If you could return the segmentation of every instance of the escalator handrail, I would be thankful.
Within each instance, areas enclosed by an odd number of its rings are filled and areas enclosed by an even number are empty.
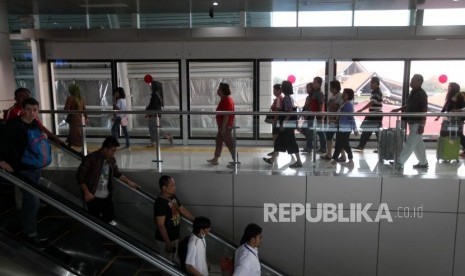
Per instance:
[[[157,198],[141,190],[136,190],[128,186],[123,182],[117,178],[114,178],[115,182],[117,182],[121,185],[128,189],[138,193],[143,197],[147,199],[150,203],[154,203],[156,199]],[[210,232],[208,236],[222,245],[232,250],[237,250],[236,246],[230,243],[224,238],[219,235],[212,232]],[[273,275],[284,275],[284,274],[278,271],[262,261],[260,261],[262,267],[266,270],[273,273]],[[182,221],[192,227],[193,223],[184,217],[181,216]]]
[[[151,249],[127,236],[122,231],[118,234],[113,233],[116,229],[112,231],[107,227],[103,226],[104,224],[86,213],[76,210],[62,202],[67,200],[63,198],[58,199],[60,195],[50,195],[49,192],[45,192],[38,187],[34,187],[17,178],[13,175],[3,170],[0,170],[0,177],[1,177],[24,190],[36,196],[85,225],[102,235],[108,238],[149,263],[172,275],[184,276],[186,274],[174,267],[172,263],[170,263],[162,257],[157,254]]]
[[[127,189],[138,194],[153,204],[157,198],[150,194],[140,189],[135,189],[131,188],[123,182],[117,178],[113,178],[114,182],[118,183]],[[219,235],[212,232],[210,232],[209,235],[212,239],[216,241],[222,245],[232,250],[237,250],[237,247]],[[84,156],[80,153],[71,149],[67,146],[63,147],[59,146],[63,151],[68,153],[77,159],[82,159]],[[260,261],[263,268],[268,271],[273,273],[275,275],[285,275],[278,271],[262,261]],[[192,222],[185,218],[181,217],[184,222],[191,226],[192,226]]]

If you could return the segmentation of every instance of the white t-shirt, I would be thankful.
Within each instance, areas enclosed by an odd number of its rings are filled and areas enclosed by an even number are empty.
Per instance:
[[[200,238],[193,234],[192,234],[189,240],[187,254],[185,263],[192,266],[200,273],[205,276],[208,275],[208,268],[206,258],[206,243],[204,238]]]
[[[99,198],[107,198],[109,194],[108,188],[109,176],[109,166],[106,160],[105,159],[99,181],[94,197]]]
[[[258,256],[258,252],[256,248],[253,248],[247,244],[243,244],[236,250],[235,259],[235,267],[233,276],[261,276],[261,267]]]
[[[118,109],[118,110],[122,111],[126,111],[127,109],[127,104],[126,99],[118,99],[116,103],[116,105]],[[119,117],[123,118],[127,117],[128,114],[118,114],[117,117]]]

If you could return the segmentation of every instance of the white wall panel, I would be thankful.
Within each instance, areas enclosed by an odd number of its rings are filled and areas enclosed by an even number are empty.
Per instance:
[[[456,214],[432,213],[425,213],[423,218],[396,219],[392,223],[381,221],[379,248],[378,276],[408,276],[417,275],[428,276],[451,275],[454,250],[454,245],[456,225]]]
[[[208,205],[231,206],[233,205],[232,196],[233,193],[232,188],[232,177],[230,174],[214,173],[204,173],[169,173],[170,176],[174,177],[177,188],[176,193],[180,200],[183,204],[198,205]]]
[[[463,214],[459,214],[458,217],[457,232],[456,241],[455,256],[454,267],[454,271],[453,275],[456,276],[460,276],[465,275],[465,262],[463,261],[465,258],[465,215]]]
[[[220,235],[225,238],[229,241],[232,242],[234,238],[233,233],[233,207],[213,206],[191,205],[186,204],[185,207],[189,210],[196,216],[203,216],[207,217],[211,220],[212,226],[212,231]]]
[[[263,203],[300,203],[304,204],[306,199],[305,197],[306,193],[306,177],[298,176],[262,175],[252,174],[242,174],[234,176],[234,206],[252,206],[263,207]]]
[[[459,206],[459,212],[461,213],[465,213],[465,182],[462,178],[460,181],[460,189]]]
[[[369,203],[373,204],[370,209],[377,209],[380,203],[381,181],[381,177],[338,177],[316,176],[308,176],[307,181],[307,201],[312,204],[323,203],[343,203],[345,207],[349,208],[349,203],[360,203],[365,204]]]
[[[457,212],[459,187],[459,179],[441,179],[439,182],[438,179],[430,179],[414,178],[410,179],[393,177],[384,177],[383,181],[382,202],[388,204],[390,209],[394,210],[400,207],[418,207],[423,206],[424,211],[447,212]]]
[[[334,276],[332,275],[345,276],[350,276],[354,275],[361,276],[365,275],[368,276],[376,275],[378,232],[379,223],[371,222],[350,223],[326,222],[311,223],[307,222],[305,243],[306,247],[305,254],[305,275]],[[370,217],[375,217],[377,212],[369,212]],[[344,212],[344,216],[348,216],[348,212]]]

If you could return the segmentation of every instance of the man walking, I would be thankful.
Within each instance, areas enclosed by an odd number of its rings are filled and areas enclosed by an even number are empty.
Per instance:
[[[426,156],[426,150],[422,135],[423,134],[426,120],[426,116],[420,117],[402,117],[402,120],[406,121],[409,127],[409,134],[401,152],[396,167],[401,170],[413,151],[419,161],[420,162],[412,167],[415,169],[428,169],[428,162]],[[415,74],[411,79],[410,86],[412,89],[408,97],[405,105],[399,108],[391,110],[395,112],[401,111],[406,112],[413,112],[426,113],[428,105],[428,97],[426,93],[422,88],[423,76],[419,74]]]
[[[141,187],[131,181],[120,172],[116,163],[115,156],[116,150],[119,145],[118,141],[113,136],[108,136],[104,141],[100,149],[87,155],[82,161],[77,171],[77,181],[82,191],[85,203],[90,214],[113,226],[117,224],[114,220],[114,208],[112,200],[113,176],[119,179],[130,187],[136,189]]]
[[[363,151],[365,146],[374,131],[378,140],[379,138],[379,130],[382,125],[382,116],[367,116],[362,123],[361,128],[363,131],[360,138],[358,146],[353,149]],[[370,84],[372,90],[370,100],[364,107],[356,112],[362,112],[368,108],[370,113],[382,113],[382,108],[383,96],[381,91],[379,87],[380,85],[380,81],[378,77],[372,77]]]
[[[155,237],[160,254],[171,261],[177,261],[175,256],[177,256],[176,251],[180,236],[180,225],[181,215],[193,222],[194,217],[181,203],[175,194],[176,190],[175,182],[173,177],[164,174],[159,180],[160,194],[157,198],[154,204],[154,219],[156,227],[156,232]]]

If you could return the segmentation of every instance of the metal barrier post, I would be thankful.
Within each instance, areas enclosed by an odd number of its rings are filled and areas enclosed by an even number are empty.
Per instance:
[[[85,125],[83,122],[80,127],[81,127],[82,141],[82,149],[81,151],[84,156],[86,156],[88,152],[87,146],[86,135],[86,130]]]
[[[317,117],[315,114],[313,122],[313,149],[312,156],[313,166],[315,166],[316,160],[317,142]],[[320,144],[321,146],[321,142],[320,140]]]
[[[157,163],[157,167],[160,171],[161,169],[161,162],[164,162],[161,160],[161,156],[160,139],[161,128],[160,123],[160,118],[158,114],[154,115],[156,116],[156,145],[157,143],[156,152],[156,156],[157,156],[155,160],[152,160],[152,162],[156,162]]]
[[[237,142],[236,129],[238,128],[235,123],[235,121],[234,120],[233,131],[233,143],[234,147],[233,156],[233,162],[231,162],[229,163],[234,165],[234,171],[237,172],[237,169],[240,164],[239,159],[237,148]]]

